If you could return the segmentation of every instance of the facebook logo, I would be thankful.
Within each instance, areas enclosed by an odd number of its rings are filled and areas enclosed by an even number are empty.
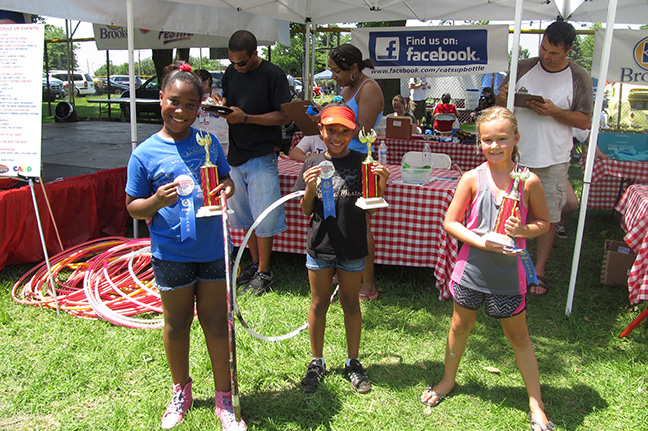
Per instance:
[[[398,37],[375,37],[375,55],[377,60],[387,60],[398,61],[399,57],[399,41]]]

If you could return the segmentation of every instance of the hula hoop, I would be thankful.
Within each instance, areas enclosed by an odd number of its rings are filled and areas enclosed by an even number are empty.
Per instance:
[[[275,209],[287,201],[297,197],[303,196],[305,192],[302,190],[296,191],[284,196],[276,201],[260,214],[248,231],[243,240],[239,248],[232,270],[231,278],[235,280],[236,274],[234,274],[234,270],[239,267],[242,256],[246,246],[255,228]],[[236,289],[233,289],[232,300],[234,306],[234,310],[238,319],[246,331],[255,338],[266,341],[282,341],[293,337],[299,334],[308,328],[308,322],[294,330],[285,334],[277,336],[265,336],[253,330],[244,319],[241,313],[236,297]],[[340,285],[338,285],[331,296],[330,301],[333,302]]]

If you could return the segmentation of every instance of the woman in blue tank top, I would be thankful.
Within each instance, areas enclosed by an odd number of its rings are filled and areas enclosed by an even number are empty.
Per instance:
[[[374,68],[372,61],[368,59],[363,60],[361,51],[356,47],[350,44],[344,44],[331,51],[328,64],[332,73],[332,77],[343,89],[341,94],[347,106],[353,110],[356,116],[357,127],[348,148],[366,154],[367,146],[358,140],[358,134],[364,129],[367,133],[371,128],[375,129],[382,116],[384,108],[384,98],[382,90],[377,82],[361,72],[366,68]],[[367,229],[368,255],[365,260],[365,269],[363,275],[363,283],[359,293],[361,301],[376,300],[378,296],[374,281],[374,239],[370,229],[370,219],[367,215]]]
[[[348,107],[353,110],[356,115],[356,121],[358,125],[354,136],[348,148],[365,154],[367,150],[366,145],[361,143],[358,139],[358,135],[363,128],[368,132],[372,128],[376,128],[384,110],[384,99],[382,91],[378,83],[364,74],[361,70],[374,67],[370,59],[362,59],[362,53],[358,48],[350,44],[346,44],[336,48],[331,52],[328,65],[332,73],[332,77],[343,89],[341,94]]]

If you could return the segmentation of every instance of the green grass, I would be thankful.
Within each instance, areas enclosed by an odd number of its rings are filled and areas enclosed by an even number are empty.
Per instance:
[[[451,398],[432,410],[417,401],[426,384],[438,382],[442,374],[444,349],[452,311],[451,301],[439,302],[431,269],[408,268],[402,282],[400,268],[378,266],[376,276],[381,299],[363,305],[363,336],[360,359],[367,368],[375,389],[365,396],[354,393],[343,375],[343,362],[346,356],[342,314],[338,301],[332,305],[328,315],[325,354],[330,373],[315,394],[304,396],[298,388],[310,353],[307,331],[289,340],[276,343],[257,341],[236,324],[242,411],[250,430],[477,430],[526,430],[527,396],[511,350],[501,330],[500,322],[480,314],[458,374],[457,386]],[[11,301],[11,286],[30,266],[7,267],[0,276],[0,430],[156,430],[170,394],[170,378],[159,331],[125,329],[100,321],[88,321]],[[548,274],[552,289],[546,297],[528,299],[528,324],[538,357],[542,387],[548,415],[560,430],[648,430],[646,365],[648,326],[645,321],[624,340],[617,336],[644,308],[629,305],[626,287],[603,286],[599,281],[604,239],[622,239],[623,233],[608,211],[589,211],[573,312],[570,318],[565,317],[566,297],[577,218],[573,216],[567,226],[569,239],[556,239]],[[240,297],[241,309],[251,326],[266,335],[279,335],[304,324],[310,299],[303,256],[275,253],[273,263],[277,280],[275,290],[262,297]],[[178,430],[221,429],[213,412],[213,385],[209,362],[199,325],[193,323],[191,365],[196,403]],[[501,369],[500,375],[487,372],[487,365]]]

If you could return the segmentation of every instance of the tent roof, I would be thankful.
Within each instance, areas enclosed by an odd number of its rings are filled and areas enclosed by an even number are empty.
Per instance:
[[[132,2],[134,14],[133,18],[135,27],[144,29],[194,33],[229,37],[234,31],[241,29],[253,29],[260,44],[270,44],[278,42],[286,45],[290,44],[289,24],[286,20],[270,18],[261,15],[233,10],[232,8],[221,8],[210,5],[197,5],[190,2],[179,2],[163,0],[137,0]],[[76,20],[100,24],[127,26],[127,0],[59,0],[55,1],[31,0],[0,0],[0,9],[17,11],[51,17]]]

